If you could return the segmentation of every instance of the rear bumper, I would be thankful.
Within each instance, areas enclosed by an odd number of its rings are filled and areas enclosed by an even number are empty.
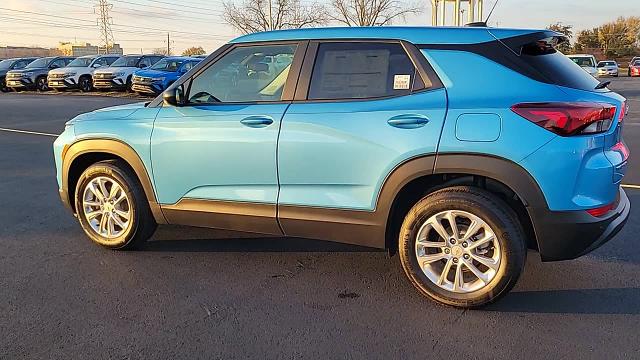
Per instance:
[[[554,261],[574,259],[584,255],[596,249],[613,238],[625,225],[630,211],[630,202],[624,190],[620,188],[617,208],[604,217],[594,217],[583,211],[565,211],[559,212],[546,210],[536,211],[534,219],[534,228],[538,242],[540,255],[543,261]]]

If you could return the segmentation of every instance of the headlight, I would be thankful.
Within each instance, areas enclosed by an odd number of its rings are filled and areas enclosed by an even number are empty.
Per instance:
[[[76,75],[78,73],[74,72],[69,72],[71,73],[65,73],[64,76],[65,78],[70,77],[72,77]]]
[[[22,76],[25,77],[29,77],[33,76],[34,73],[32,72],[26,72],[22,73]]]
[[[152,78],[152,81],[157,82],[163,82],[165,79],[165,77],[158,77],[156,78]]]
[[[117,72],[113,74],[115,75],[113,76],[120,77],[125,75],[125,72]]]

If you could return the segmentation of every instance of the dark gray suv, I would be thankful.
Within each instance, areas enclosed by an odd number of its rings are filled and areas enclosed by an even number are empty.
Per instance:
[[[75,57],[59,56],[57,57],[46,57],[35,60],[22,69],[16,70],[8,71],[6,77],[6,86],[15,90],[20,90],[24,89],[31,90],[36,89],[39,91],[48,91],[47,78],[48,72],[53,69],[67,66]]]

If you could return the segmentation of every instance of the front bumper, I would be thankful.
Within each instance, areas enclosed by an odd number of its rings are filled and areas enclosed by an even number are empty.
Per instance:
[[[127,85],[126,79],[119,78],[107,79],[103,79],[94,77],[93,82],[93,87],[97,89],[126,89]]]
[[[48,82],[48,87],[50,88],[63,89],[73,89],[78,87],[78,85],[74,79],[72,78],[59,78],[61,79],[55,78],[57,79],[49,79]]]
[[[132,90],[139,93],[147,94],[156,95],[160,94],[163,90],[162,85],[161,83],[142,83],[134,82],[132,86]]]
[[[10,78],[6,79],[6,86],[10,88],[31,88],[35,87],[35,83],[29,78]]]
[[[539,251],[543,261],[554,261],[575,259],[596,249],[613,238],[624,226],[628,218],[630,210],[630,202],[624,190],[620,187],[619,192],[617,207],[605,217],[594,217],[583,211],[565,211],[559,212],[543,210],[534,211],[534,229],[538,241]]]

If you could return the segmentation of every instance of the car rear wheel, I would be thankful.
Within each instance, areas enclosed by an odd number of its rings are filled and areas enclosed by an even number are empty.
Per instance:
[[[113,249],[127,249],[139,247],[153,234],[157,226],[153,217],[142,186],[135,175],[124,162],[116,160],[97,162],[85,170],[78,181],[75,196],[75,206],[79,221],[87,236],[96,243],[102,246]]]
[[[440,190],[430,194],[415,204],[405,217],[399,236],[400,259],[404,270],[413,285],[424,295],[443,304],[466,308],[479,307],[495,301],[506,294],[515,284],[522,271],[526,256],[525,235],[515,213],[502,201],[494,195],[478,188],[459,186]]]
[[[5,93],[10,91],[10,87],[9,89],[6,85],[6,81],[3,77],[3,79],[0,79],[0,91]]]

